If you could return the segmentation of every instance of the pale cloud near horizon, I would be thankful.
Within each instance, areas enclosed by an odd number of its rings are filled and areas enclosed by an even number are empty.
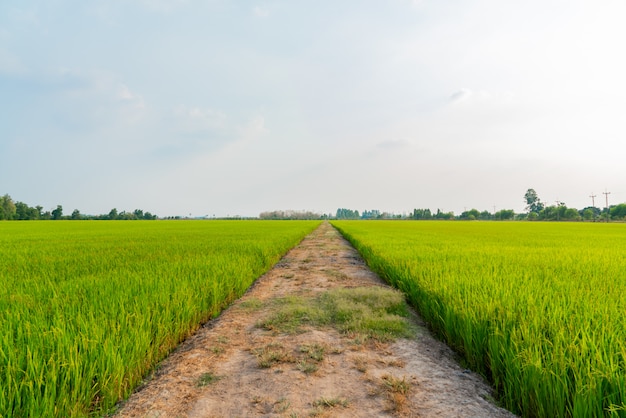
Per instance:
[[[270,14],[270,12],[268,8],[260,6],[255,6],[253,9],[253,11],[254,15],[261,18],[268,17]]]
[[[53,7],[41,0],[28,0],[21,3],[0,5],[0,150],[0,192],[30,204],[94,213],[141,208],[164,216],[180,214],[255,215],[264,210],[299,209],[333,212],[338,207],[403,212],[418,207],[448,210],[510,208],[521,212],[526,188],[535,188],[546,202],[558,198],[575,207],[587,206],[590,192],[608,188],[616,202],[626,201],[625,128],[620,121],[626,109],[626,58],[619,53],[626,31],[621,21],[626,6],[617,0],[568,2],[557,0],[505,3],[492,0],[449,2],[420,1],[316,3],[316,7],[285,1],[251,4],[173,0],[144,0],[122,3],[65,0]],[[54,179],[53,186],[41,184],[40,178]],[[32,174],[27,177],[15,175],[22,169]]]

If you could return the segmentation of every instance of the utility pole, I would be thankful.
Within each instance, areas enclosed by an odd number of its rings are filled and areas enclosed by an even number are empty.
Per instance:
[[[592,191],[592,193],[589,197],[593,198],[592,199],[593,217],[594,223],[596,218],[595,213],[595,197],[598,195],[595,195]]]
[[[606,208],[607,212],[606,217],[606,221],[608,224],[609,220],[609,210],[608,199],[608,195],[612,193],[611,192],[607,192],[605,188],[605,192],[602,193],[605,195],[606,201]]]
[[[559,221],[559,217],[560,207],[561,203],[557,197],[557,200],[555,201],[556,205],[556,209],[557,221]]]

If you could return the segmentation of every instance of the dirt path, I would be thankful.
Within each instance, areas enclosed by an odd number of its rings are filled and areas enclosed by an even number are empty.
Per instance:
[[[242,417],[255,416],[298,417],[320,416],[329,417],[510,417],[514,416],[490,402],[490,389],[477,375],[461,368],[454,360],[454,355],[448,347],[433,339],[416,314],[410,319],[417,324],[416,337],[387,343],[361,339],[357,336],[339,332],[331,326],[307,326],[299,332],[284,333],[259,325],[290,298],[314,298],[326,291],[339,287],[387,286],[364,263],[354,248],[328,223],[324,223],[298,246],[290,251],[273,269],[259,279],[243,297],[185,342],[165,361],[152,378],[123,405],[115,416],[122,417]]]

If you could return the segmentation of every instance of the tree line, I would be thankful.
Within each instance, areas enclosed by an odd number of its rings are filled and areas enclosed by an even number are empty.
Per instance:
[[[90,215],[82,214],[77,208],[69,215],[64,215],[62,205],[57,205],[55,209],[44,211],[42,206],[37,205],[31,208],[28,204],[19,201],[15,201],[7,194],[0,198],[0,220],[156,220],[157,216],[139,209],[129,212],[123,211],[119,212],[116,208],[111,209],[110,213],[98,215]]]
[[[335,219],[400,219],[423,220],[487,220],[506,221],[510,220],[553,221],[626,221],[626,203],[612,205],[607,208],[600,208],[591,206],[579,209],[569,207],[563,202],[558,202],[554,205],[547,205],[543,203],[534,189],[528,189],[523,199],[526,204],[526,213],[517,213],[511,209],[503,209],[492,213],[486,210],[482,211],[475,209],[463,211],[460,215],[456,215],[452,212],[445,212],[439,209],[434,213],[429,209],[414,209],[408,214],[397,214],[372,210],[366,210],[361,213],[357,210],[342,208],[337,209]]]
[[[593,206],[586,207],[582,209],[570,208],[563,202],[558,201],[553,205],[547,205],[541,201],[536,191],[532,188],[527,190],[524,196],[527,213],[523,215],[525,219],[532,220],[557,221],[607,221],[611,220],[618,221],[622,221],[626,220],[626,203],[609,206],[601,209],[597,207]]]
[[[270,211],[262,212],[259,216],[260,219],[269,220],[314,220],[327,219],[329,216],[309,211],[282,210],[276,210],[274,211]]]

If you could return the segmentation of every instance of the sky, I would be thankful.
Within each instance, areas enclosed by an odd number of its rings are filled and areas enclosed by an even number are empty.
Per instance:
[[[626,56],[624,52],[626,5],[622,0],[528,0],[523,2],[495,0],[344,0],[340,1],[112,0],[5,0],[0,3],[0,194],[49,211],[62,204],[65,215],[77,209],[86,215],[140,209],[162,216],[254,216],[270,210],[306,210],[332,214],[339,208],[407,213],[418,207],[460,213],[468,209],[525,211],[524,193],[532,187],[549,206],[557,201],[580,209],[591,205],[594,193],[596,206],[626,202]]]

